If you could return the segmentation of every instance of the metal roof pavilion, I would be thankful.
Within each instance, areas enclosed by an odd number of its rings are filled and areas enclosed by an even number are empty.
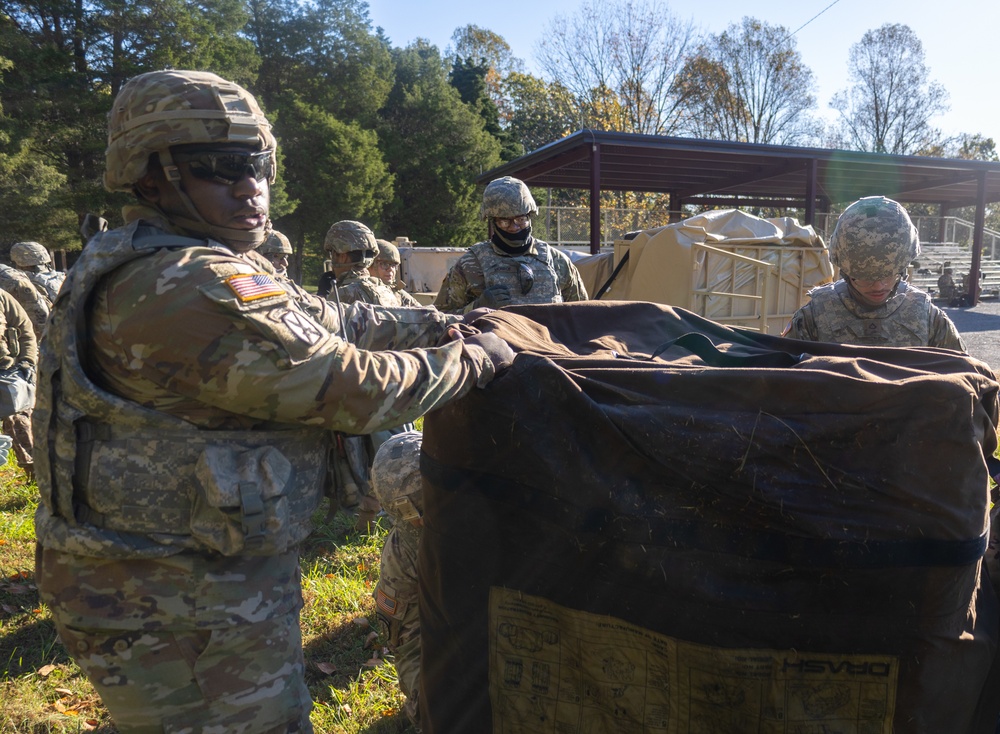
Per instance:
[[[479,176],[479,184],[507,175],[521,179],[531,187],[573,188],[590,190],[590,251],[598,252],[600,240],[600,192],[605,191],[637,191],[669,194],[672,217],[679,219],[682,205],[795,208],[804,210],[804,223],[813,225],[817,211],[829,210],[831,204],[847,204],[864,196],[881,195],[906,203],[939,205],[942,216],[956,207],[976,206],[973,246],[973,278],[978,278],[986,204],[1000,201],[1000,162],[879,154],[843,150],[755,144],[599,131],[583,129]]]

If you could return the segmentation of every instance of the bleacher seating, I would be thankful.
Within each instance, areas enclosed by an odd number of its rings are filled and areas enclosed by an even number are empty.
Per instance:
[[[917,260],[920,266],[912,270],[909,281],[917,287],[937,297],[938,293],[937,281],[942,272],[945,263],[950,262],[954,279],[960,287],[966,274],[970,271],[972,258],[971,248],[951,243],[922,244],[922,251]],[[980,264],[980,283],[982,288],[980,298],[1000,298],[1000,261],[991,260],[985,252]]]

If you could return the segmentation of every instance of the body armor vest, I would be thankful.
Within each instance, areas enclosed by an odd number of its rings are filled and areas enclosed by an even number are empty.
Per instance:
[[[50,301],[55,301],[64,280],[65,274],[59,271],[53,270],[49,270],[44,272],[25,272],[30,281],[47,296]]]
[[[80,555],[125,558],[161,558],[189,549],[233,555],[270,555],[288,550],[302,540],[311,529],[310,515],[321,500],[328,458],[330,432],[318,429],[216,431],[201,429],[188,422],[112,394],[95,384],[84,371],[82,353],[86,346],[86,303],[101,278],[127,262],[166,247],[213,247],[213,243],[172,235],[136,222],[93,238],[65,281],[41,349],[38,389],[33,423],[36,439],[36,473],[41,499],[36,516],[36,536],[41,546]]]
[[[811,306],[820,341],[867,346],[927,346],[930,336],[930,297],[921,291],[910,289],[905,282],[901,283],[896,294],[883,305],[873,309],[862,308],[850,295],[847,283],[841,280],[810,292]]]
[[[563,302],[549,244],[534,238],[533,244],[537,252],[520,255],[498,254],[490,241],[479,243],[468,248],[480,265],[483,273],[486,288],[495,285],[505,285],[509,288],[514,304],[559,303]]]

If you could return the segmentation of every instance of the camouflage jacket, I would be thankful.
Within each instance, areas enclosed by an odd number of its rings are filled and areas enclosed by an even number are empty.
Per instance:
[[[411,304],[403,303],[399,295],[389,286],[379,279],[360,271],[352,271],[336,284],[342,304],[360,302],[387,307],[398,307]]]
[[[587,299],[586,289],[579,273],[568,256],[542,241],[532,238],[527,252],[523,255],[512,256],[505,253],[488,240],[472,246],[460,256],[445,278],[434,304],[439,309],[447,313],[464,313],[475,308],[475,301],[489,285],[504,284],[510,288],[514,303],[542,303],[583,301]],[[526,283],[518,273],[522,263],[532,270],[532,284]]]
[[[404,423],[492,378],[493,366],[482,349],[456,341],[439,348],[373,352],[357,348],[413,348],[437,342],[448,322],[431,309],[380,309],[358,303],[342,312],[302,292],[291,294],[268,274],[256,252],[238,255],[219,244],[166,234],[139,221],[93,238],[70,273],[54,309],[50,339],[43,346],[35,417],[37,477],[42,500],[35,521],[41,545],[83,555],[129,557],[163,557],[187,548],[210,548],[224,553],[265,554],[293,545],[304,533],[294,522],[274,534],[275,517],[301,518],[319,498],[328,430],[363,433]],[[247,514],[242,491],[253,484],[261,512]],[[294,493],[280,493],[294,476]]]
[[[6,265],[0,264],[0,288],[11,294],[23,308],[34,328],[36,338],[40,340],[45,332],[46,322],[50,312],[51,303],[47,296],[40,292],[24,272]]]
[[[843,279],[810,291],[810,301],[794,314],[785,336],[806,340],[870,346],[930,346],[965,351],[965,347],[955,326],[943,311],[933,304],[929,295],[903,281],[899,285],[897,292],[883,305],[873,308],[863,306],[851,296],[848,285]]]
[[[419,307],[421,304],[415,297],[403,288],[395,288],[394,292],[400,301],[399,305],[403,307]]]
[[[35,366],[38,360],[37,345],[32,325],[26,313],[14,297],[0,289],[0,370],[7,370],[22,362],[28,362]]]
[[[65,279],[66,275],[64,272],[52,269],[45,271],[24,271],[26,275],[39,292],[41,292],[50,302],[54,302]]]

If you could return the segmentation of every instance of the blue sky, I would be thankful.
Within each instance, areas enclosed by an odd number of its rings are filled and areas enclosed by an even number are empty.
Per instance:
[[[903,23],[910,26],[923,43],[931,78],[941,83],[950,93],[950,111],[933,122],[947,134],[978,133],[994,139],[1000,147],[1000,0],[951,0],[943,3],[918,0],[679,0],[668,2],[675,15],[694,22],[702,31],[716,33],[747,15],[794,30],[806,25],[796,35],[798,50],[816,78],[815,93],[821,114],[827,115],[830,96],[847,85],[847,62],[850,45],[859,41],[865,32],[886,23]],[[544,32],[555,16],[573,16],[584,0],[551,0],[542,3],[523,0],[497,0],[490,2],[459,0],[369,0],[371,23],[382,28],[394,46],[405,46],[420,36],[444,50],[456,28],[472,23],[501,34],[531,71],[538,73],[534,49],[545,43]]]

